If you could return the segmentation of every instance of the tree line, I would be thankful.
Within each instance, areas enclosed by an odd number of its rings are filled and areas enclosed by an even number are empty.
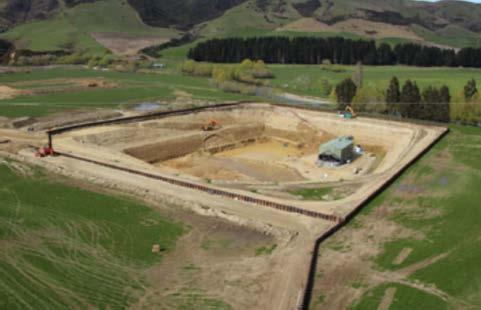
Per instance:
[[[405,81],[402,87],[397,77],[393,77],[385,91],[367,86],[362,86],[352,78],[348,78],[337,84],[333,91],[336,100],[338,104],[338,109],[343,110],[349,105],[353,106],[356,110],[360,111],[373,112],[399,116],[407,118],[426,120],[440,122],[458,121],[468,124],[477,124],[481,122],[481,97],[477,88],[476,81],[473,79],[468,82],[460,94],[452,96],[448,87],[444,85],[440,87],[428,86],[422,90],[418,86],[416,82],[409,80]]]
[[[226,92],[239,93],[246,95],[255,95],[258,87],[266,86],[267,82],[266,80],[271,78],[274,76],[262,60],[252,61],[249,59],[245,59],[241,63],[233,65],[216,65],[208,63],[202,63],[189,60],[186,61],[180,65],[180,71],[184,74],[194,76],[210,77],[214,85],[218,88]]]
[[[319,64],[327,61],[331,63],[350,65],[360,62],[366,65],[393,65],[398,64],[414,66],[446,66],[481,67],[481,48],[463,48],[457,52],[452,49],[442,49],[438,47],[424,46],[413,43],[400,43],[393,47],[385,43],[378,45],[372,40],[355,40],[338,37],[325,38],[303,37],[292,38],[279,36],[280,37],[230,38],[209,40],[199,43],[193,48],[189,50],[188,57],[196,61],[205,61],[219,63],[238,63],[245,59],[263,60],[267,63],[294,64]]]

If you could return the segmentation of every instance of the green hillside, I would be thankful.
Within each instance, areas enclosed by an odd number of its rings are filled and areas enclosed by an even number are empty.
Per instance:
[[[140,19],[135,11],[126,1],[108,0],[103,0],[91,3],[87,3],[76,6],[72,8],[66,8],[54,17],[46,20],[29,22],[19,26],[1,35],[0,38],[11,40],[15,42],[17,47],[37,51],[42,51],[63,49],[86,50],[92,53],[101,53],[105,52],[105,48],[98,44],[90,34],[94,32],[114,32],[125,33],[135,35],[146,35],[170,38],[177,35],[177,31],[164,28],[158,28],[145,25]]]
[[[77,51],[87,51],[92,54],[103,54],[107,50],[93,38],[92,33],[108,33],[115,39],[116,35],[133,38],[147,36],[156,38],[170,39],[188,30],[196,35],[197,40],[216,37],[273,35],[299,36],[303,35],[322,36],[337,36],[382,40],[390,42],[409,41],[455,47],[481,46],[481,5],[459,2],[454,6],[449,3],[429,3],[394,0],[368,0],[364,1],[344,0],[232,0],[226,1],[204,0],[161,0],[157,1],[147,0],[28,0],[30,7],[18,5],[14,0],[0,0],[0,28],[7,29],[0,37],[14,42],[17,48],[38,51],[58,50]],[[319,24],[317,28],[308,24],[293,31],[289,29],[289,25],[307,19]],[[354,29],[335,28],[341,23],[353,23]],[[377,36],[369,35],[373,28],[381,33]]]
[[[276,1],[262,1],[270,4],[262,11],[256,3],[262,2],[258,0],[244,3],[229,10],[223,15],[203,24],[200,31],[200,37],[216,37],[277,35],[300,36],[339,36],[356,39],[360,38],[369,39],[369,36],[361,35],[350,32],[331,32],[310,30],[308,31],[277,31],[283,26],[305,17],[312,17],[333,26],[338,22],[355,18],[390,24],[401,28],[405,27],[427,43],[431,43],[446,46],[450,46],[458,48],[481,45],[481,34],[470,29],[465,25],[444,20],[442,24],[435,24],[433,13],[424,11],[412,3],[393,0],[384,1],[372,0],[363,1],[341,0],[335,2],[319,0],[319,6],[314,5],[307,16],[299,5],[317,1],[308,1],[296,0],[284,1],[281,8],[273,6]],[[403,37],[402,31],[398,36],[394,35],[390,38],[383,38],[377,40],[397,43],[413,40]],[[464,4],[460,4],[455,12],[457,16],[461,14]],[[454,19],[443,6],[443,15],[450,19]],[[375,10],[384,10],[384,14],[375,14],[370,11]],[[481,14],[481,10],[470,14]],[[359,27],[363,27],[362,23]]]
[[[436,31],[432,31],[418,25],[412,25],[411,27],[415,33],[427,41],[437,44],[459,48],[468,47],[481,47],[481,35],[465,29],[459,26],[455,25],[449,25],[441,29]]]

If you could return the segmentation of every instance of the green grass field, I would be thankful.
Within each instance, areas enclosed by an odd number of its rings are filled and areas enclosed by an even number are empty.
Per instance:
[[[24,95],[9,99],[0,101],[0,115],[9,117],[30,116],[44,116],[51,113],[73,109],[96,108],[118,108],[122,106],[149,101],[163,101],[168,102],[175,98],[175,91],[182,91],[191,95],[192,99],[204,100],[213,102],[246,99],[245,96],[223,92],[215,88],[208,79],[186,76],[178,73],[173,64],[173,69],[157,74],[127,73],[108,71],[99,71],[76,68],[58,68],[46,70],[33,70],[29,73],[17,73],[0,76],[0,83],[14,87],[19,82],[30,82],[27,88],[23,83],[22,89],[38,89],[45,81],[54,78],[60,82],[67,79],[83,79],[102,78],[117,85],[115,88],[103,88],[75,90],[70,91],[67,87],[64,91],[33,95]],[[52,85],[44,85],[45,88]]]
[[[388,285],[384,285],[377,287],[370,292],[369,296],[367,296],[358,304],[351,309],[376,309],[382,300],[384,294],[387,289],[392,288],[396,288],[395,298],[389,309],[395,310],[410,309],[435,309],[439,310],[448,308],[446,304],[443,300],[436,296],[431,295],[404,285],[398,284],[392,284]]]
[[[80,308],[125,308],[139,300],[149,285],[144,277],[147,269],[162,262],[163,255],[174,247],[177,239],[185,231],[182,225],[162,216],[156,211],[136,202],[95,193],[65,184],[62,179],[54,181],[55,176],[47,175],[44,171],[24,166],[23,171],[30,171],[33,175],[22,175],[17,171],[18,163],[4,162],[0,157],[0,242],[1,246],[0,261],[0,309],[51,309]],[[161,252],[155,254],[150,251],[155,243],[161,246]]]
[[[42,116],[61,111],[86,108],[116,108],[146,101],[171,101],[176,98],[175,91],[182,91],[191,95],[192,99],[196,99],[217,102],[236,100],[256,100],[243,95],[224,92],[216,88],[207,78],[186,76],[179,73],[177,69],[179,61],[172,60],[168,62],[169,69],[155,74],[104,71],[76,68],[34,69],[30,72],[16,73],[0,75],[0,83],[12,87],[25,90],[37,90],[53,84],[45,85],[45,81],[53,79],[58,80],[53,85],[61,86],[67,80],[100,78],[118,85],[114,88],[77,89],[69,90],[67,86],[64,91],[29,95],[23,95],[10,99],[0,100],[0,115],[9,117],[30,116]],[[444,84],[450,87],[452,94],[460,92],[469,79],[474,78],[481,86],[481,69],[441,68],[421,68],[401,66],[371,67],[364,67],[365,85],[375,86],[384,90],[392,76],[396,75],[402,82],[409,78],[416,81],[421,88],[430,85],[440,86]],[[321,80],[328,80],[333,86],[345,78],[351,77],[355,69],[353,66],[271,65],[269,66],[275,77],[268,82],[272,87],[287,92],[303,95],[322,97],[321,88]]]
[[[364,79],[365,85],[381,88],[383,90],[387,88],[389,81],[393,76],[397,76],[402,84],[407,78],[416,81],[421,88],[430,85],[439,86],[448,85],[452,93],[460,92],[468,80],[472,78],[476,79],[478,83],[481,83],[481,69],[453,68],[425,68],[402,66],[364,66]],[[314,96],[321,96],[320,87],[322,78],[327,80],[334,85],[346,78],[351,77],[356,68],[353,66],[342,66],[338,65],[332,66],[292,65],[270,65],[269,67],[276,77],[271,81],[271,85],[285,90],[289,92]]]
[[[481,307],[481,269],[479,265],[481,258],[481,227],[478,222],[481,215],[481,194],[479,190],[481,182],[481,147],[481,128],[452,126],[451,133],[438,144],[424,157],[404,174],[398,181],[376,199],[351,223],[332,240],[321,246],[320,253],[326,248],[339,243],[343,236],[368,233],[372,224],[368,224],[379,220],[379,215],[375,215],[377,209],[383,208],[387,214],[382,216],[410,234],[403,236],[399,233],[390,236],[389,240],[383,244],[379,254],[368,258],[365,264],[372,263],[377,273],[393,273],[423,262],[422,266],[409,273],[404,283],[386,280],[386,282],[363,293],[362,297],[352,305],[352,309],[372,309],[377,307],[387,287],[396,286],[397,290],[391,309],[405,309],[414,307],[420,309],[464,308],[476,309]],[[434,287],[447,296],[444,300],[434,293],[416,288],[415,284],[425,287]],[[413,250],[402,262],[394,263],[402,250],[407,248]],[[364,279],[366,286],[370,281],[368,271]],[[349,247],[339,246],[341,252],[349,251]],[[322,294],[319,290],[314,296]]]

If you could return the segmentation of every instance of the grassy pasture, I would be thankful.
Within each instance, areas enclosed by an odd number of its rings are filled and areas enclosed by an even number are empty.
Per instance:
[[[72,109],[91,108],[113,108],[141,102],[158,100],[165,101],[175,99],[177,91],[182,91],[191,95],[192,99],[200,99],[214,102],[221,101],[254,99],[242,95],[223,92],[210,83],[209,79],[182,75],[177,70],[178,61],[172,60],[167,62],[169,69],[155,74],[134,73],[107,71],[99,71],[77,68],[34,69],[29,72],[6,74],[0,75],[0,84],[24,90],[32,90],[36,91],[44,87],[55,85],[59,86],[73,80],[100,78],[116,84],[115,88],[72,89],[65,87],[65,91],[30,95],[23,95],[10,99],[0,100],[0,115],[9,117],[28,116],[42,116],[55,112]],[[452,94],[460,92],[469,79],[475,78],[481,86],[481,69],[451,68],[421,68],[402,66],[370,67],[365,66],[364,71],[365,84],[385,89],[390,78],[395,74],[403,82],[407,79],[415,80],[421,88],[430,85],[440,86],[444,84],[450,87]],[[269,65],[275,77],[269,82],[271,86],[284,91],[304,95],[322,97],[321,90],[321,80],[325,79],[334,85],[343,79],[351,76],[356,67],[352,66]],[[52,77],[59,81],[52,84]]]
[[[395,288],[395,297],[389,309],[397,310],[408,309],[435,309],[439,310],[443,309],[447,309],[447,305],[439,297],[427,294],[421,291],[399,284],[392,284],[388,285],[383,285],[376,288],[369,292],[369,296],[365,298],[358,304],[351,309],[360,310],[376,309],[381,302],[386,290],[390,288]]]
[[[118,87],[112,88],[99,88],[76,90],[65,89],[64,91],[31,95],[23,95],[10,99],[0,101],[0,115],[9,117],[30,116],[43,116],[55,112],[72,109],[93,108],[113,108],[141,102],[158,100],[167,101],[175,99],[175,91],[182,91],[189,94],[194,99],[213,101],[226,101],[246,98],[244,96],[222,92],[211,85],[208,79],[185,76],[179,73],[174,69],[157,74],[127,73],[108,71],[99,71],[76,68],[56,68],[54,69],[43,69],[33,70],[29,73],[17,73],[0,75],[0,83],[16,88],[16,83],[22,82],[22,86],[18,88],[38,90],[46,82],[54,78],[60,82],[66,80],[96,79],[101,78],[109,82],[115,83]],[[45,84],[44,87],[50,87],[52,84]],[[25,85],[26,81],[30,85]]]
[[[377,210],[382,208],[382,217],[406,232],[389,235],[388,240],[380,244],[381,249],[379,254],[365,258],[365,263],[373,269],[364,271],[360,287],[368,287],[372,280],[370,274],[392,274],[417,266],[403,278],[403,283],[396,282],[396,277],[387,276],[383,283],[362,292],[362,297],[351,306],[355,309],[372,309],[378,306],[387,288],[393,286],[398,287],[392,305],[392,309],[418,308],[429,309],[458,308],[481,308],[481,270],[478,265],[481,258],[481,227],[478,222],[481,215],[481,193],[478,188],[481,183],[481,147],[481,129],[472,127],[451,126],[451,133],[432,149],[428,154],[412,167],[394,184],[377,198],[349,225],[320,249],[320,253],[336,244],[340,250],[329,259],[334,259],[343,252],[349,253],[349,246],[344,246],[343,236],[347,236],[368,234],[374,222],[380,219]],[[396,261],[403,249],[411,249],[410,254],[401,261]],[[324,295],[326,292],[318,291],[313,296]],[[367,243],[372,243],[376,237],[370,236]],[[322,304],[315,304],[314,309],[322,308]],[[446,296],[444,300],[439,296],[440,292]],[[430,293],[430,288],[436,288],[436,291]],[[421,290],[420,286],[428,289]]]
[[[175,246],[176,239],[183,233],[183,226],[163,217],[157,212],[141,204],[127,200],[94,193],[54,181],[42,171],[25,166],[22,170],[33,172],[30,176],[20,175],[14,168],[19,163],[3,162],[0,166],[0,241],[2,250],[0,254],[0,308],[7,309],[21,308],[52,309],[72,307],[79,308],[124,308],[141,298],[149,284],[145,280],[145,273],[148,268],[161,263],[163,255]],[[155,254],[151,252],[152,244],[159,244],[162,252]]]
[[[365,85],[369,85],[381,88],[383,90],[387,88],[389,81],[393,76],[397,76],[402,84],[407,78],[416,81],[421,88],[430,85],[440,86],[445,84],[450,87],[452,93],[461,91],[468,80],[472,78],[476,79],[478,83],[481,83],[481,69],[455,68],[424,68],[404,66],[364,66],[364,79]],[[325,79],[334,85],[346,78],[351,77],[353,73],[356,69],[355,66],[343,66],[339,65],[331,66],[295,65],[269,65],[275,76],[271,83],[274,86],[290,92],[314,96],[321,96],[320,91],[320,80]]]

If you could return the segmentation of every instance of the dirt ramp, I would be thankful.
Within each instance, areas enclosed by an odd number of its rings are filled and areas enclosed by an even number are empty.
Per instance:
[[[261,124],[252,123],[250,124],[236,125],[232,125],[213,132],[207,136],[206,136],[205,140],[204,149],[210,152],[217,152],[222,150],[226,148],[233,147],[250,142],[253,142],[263,137],[265,131],[265,127]]]

